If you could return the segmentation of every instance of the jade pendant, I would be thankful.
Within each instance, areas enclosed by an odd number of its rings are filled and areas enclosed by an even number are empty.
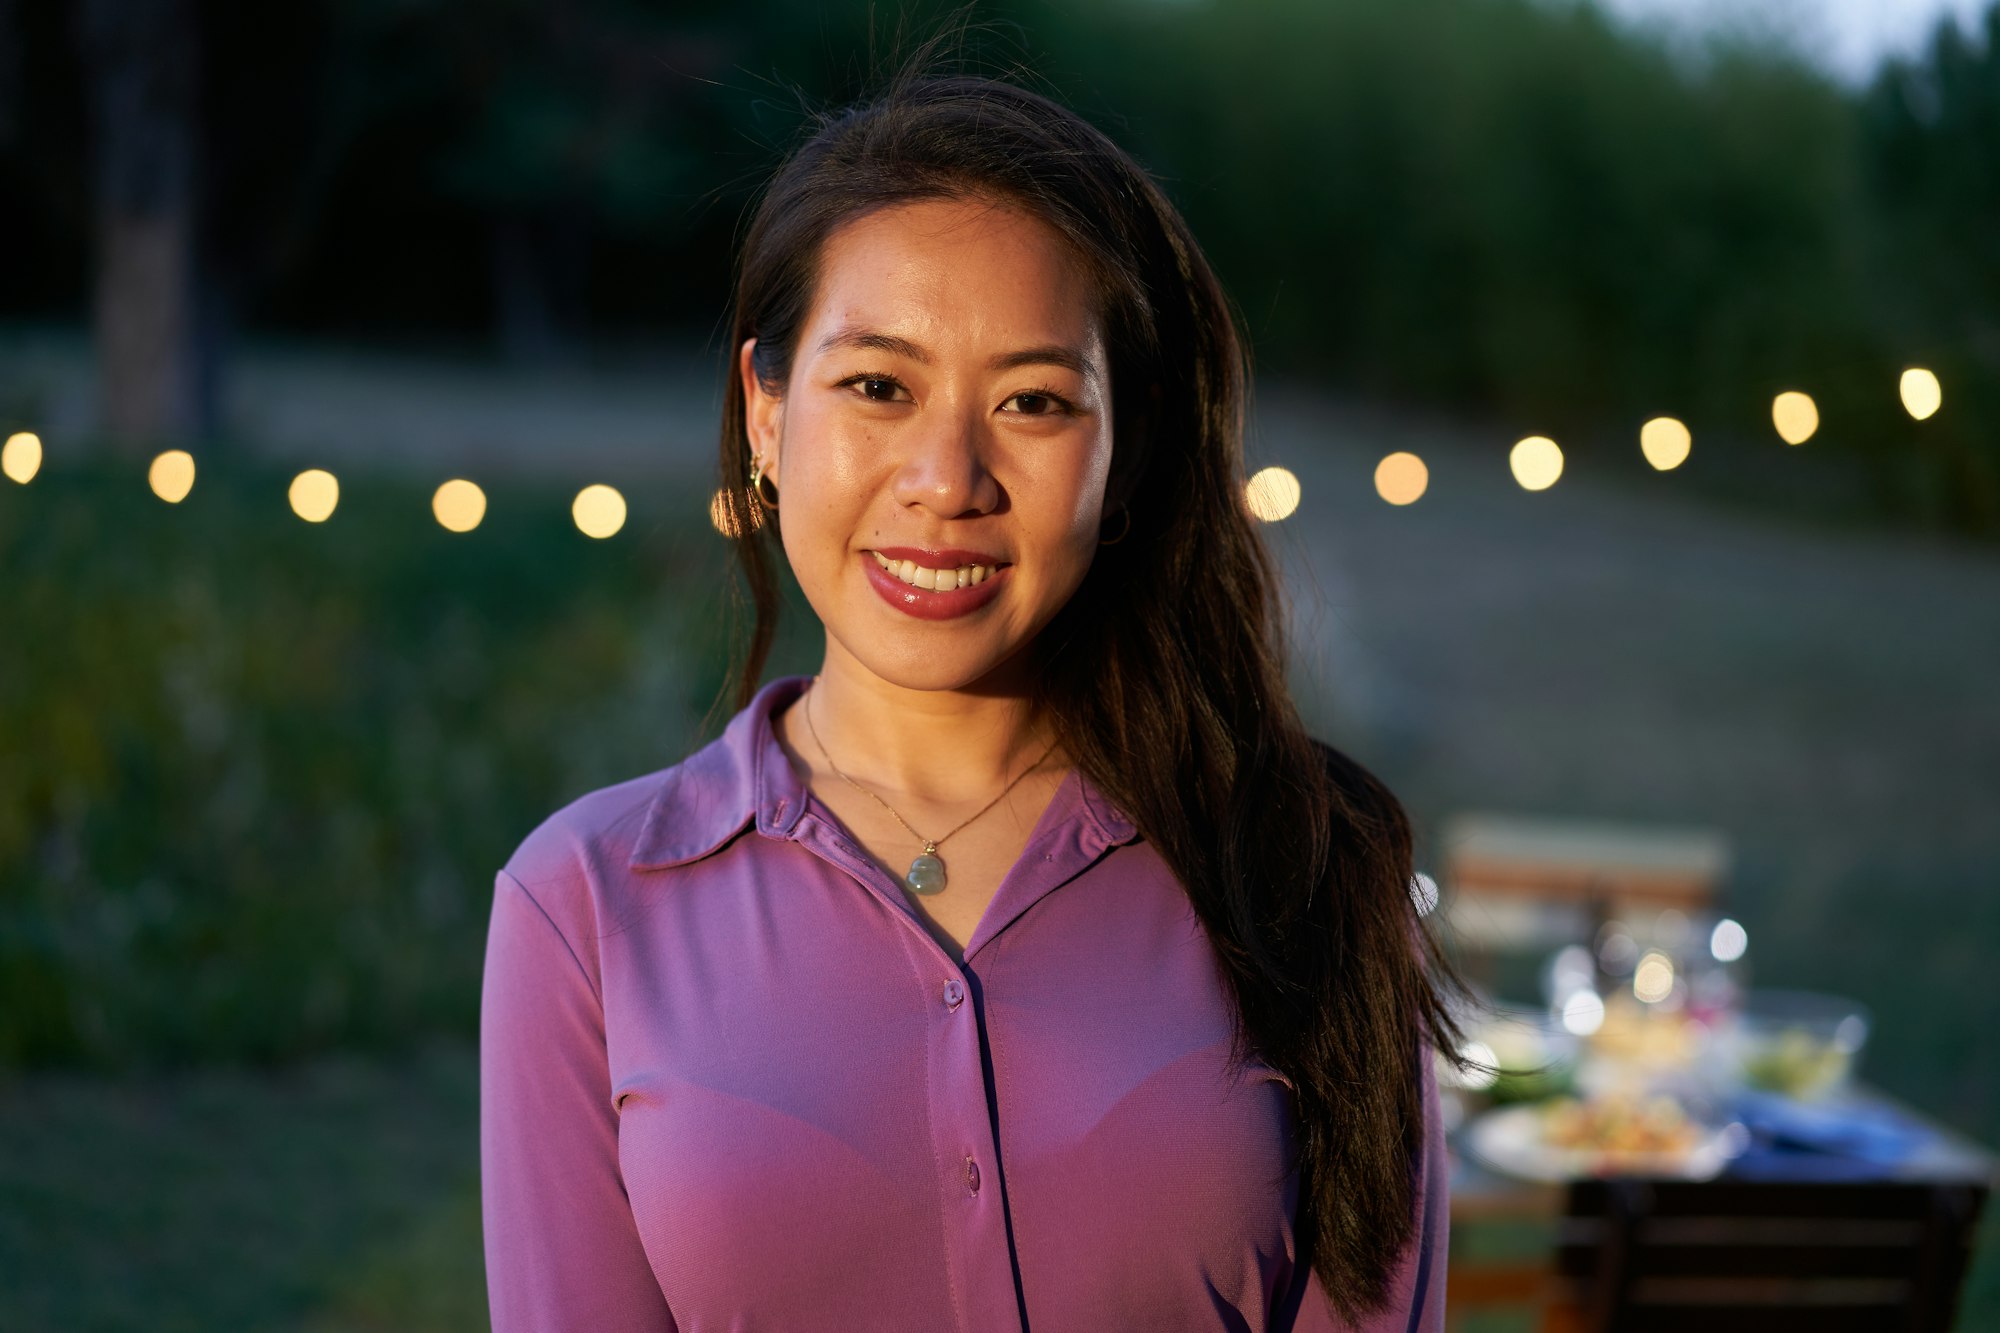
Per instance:
[[[946,880],[945,868],[941,859],[934,854],[932,849],[927,847],[926,851],[914,859],[906,876],[906,882],[910,889],[919,894],[932,894],[940,892],[945,888]]]

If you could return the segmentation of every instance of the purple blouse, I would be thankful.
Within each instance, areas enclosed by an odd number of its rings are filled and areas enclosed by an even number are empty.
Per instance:
[[[924,927],[913,905],[792,771],[769,722],[807,683],[799,676],[768,683],[716,740],[677,766],[584,795],[535,828],[496,878],[480,1013],[482,1208],[491,1317],[495,1330],[676,1330],[1149,1331],[1334,1329],[1317,1276],[1295,1260],[1296,1175],[1283,1172],[1294,1129],[1289,1080],[1266,1064],[1228,1080],[1229,1007],[1217,959],[1175,876],[1129,822],[1073,769],[1055,794],[957,962]],[[1426,1127],[1416,1236],[1399,1263],[1394,1307],[1365,1330],[1441,1330],[1447,1240],[1446,1161],[1429,1058],[1421,1061]]]

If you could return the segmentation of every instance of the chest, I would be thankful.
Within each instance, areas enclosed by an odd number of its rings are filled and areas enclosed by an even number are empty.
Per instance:
[[[619,1159],[645,1248],[682,1328],[784,1326],[784,1310],[813,1309],[826,1326],[868,1327],[881,1308],[826,1309],[844,1293],[894,1293],[916,1327],[1019,1327],[968,1315],[969,1303],[1015,1311],[1017,1270],[1031,1327],[1113,1327],[1136,1312],[1187,1299],[1206,1311],[1221,1291],[1259,1328],[1258,1305],[1288,1269],[1294,1189],[1285,1165],[1293,1134],[1288,1091],[1268,1068],[1228,1077],[1229,1012],[1212,953],[1180,890],[1146,847],[1126,848],[1077,872],[1051,847],[1026,847],[1026,867],[986,891],[995,928],[960,962],[875,883],[797,845],[748,846],[759,862],[726,854],[686,868],[635,926],[605,940],[603,986]]]

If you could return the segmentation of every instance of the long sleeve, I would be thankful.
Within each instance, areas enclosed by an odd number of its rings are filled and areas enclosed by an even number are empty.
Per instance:
[[[619,1167],[617,1117],[612,1105],[601,1000],[588,972],[553,919],[519,881],[503,870],[497,877],[485,957],[480,1022],[480,1135],[484,1245],[491,1320],[495,1333],[588,1330],[592,1333],[664,1333],[676,1327],[640,1242]]]
[[[1425,1142],[1418,1191],[1418,1227],[1411,1267],[1411,1306],[1404,1321],[1396,1326],[1414,1333],[1442,1333],[1449,1245],[1449,1167],[1434,1060],[1427,1047],[1421,1056]]]

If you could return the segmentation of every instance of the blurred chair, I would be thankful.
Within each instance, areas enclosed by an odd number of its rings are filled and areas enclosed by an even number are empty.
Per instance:
[[[1588,941],[1596,917],[1677,909],[1691,918],[1711,910],[1730,861],[1729,843],[1721,833],[1705,829],[1466,812],[1446,820],[1441,837],[1442,867],[1446,883],[1445,918],[1452,936],[1467,950],[1468,970],[1478,978],[1493,955],[1542,953],[1566,943]]]
[[[1988,1192],[1986,1185],[1959,1181],[1849,1183],[1753,1181],[1657,1181],[1613,1178],[1571,1185],[1543,1333],[1633,1333],[1693,1329],[1703,1333],[1947,1333],[1951,1326],[1978,1219]]]

